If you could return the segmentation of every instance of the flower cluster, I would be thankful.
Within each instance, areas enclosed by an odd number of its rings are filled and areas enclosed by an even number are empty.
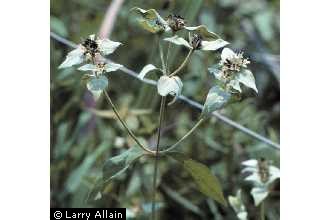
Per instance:
[[[108,39],[101,39],[93,35],[91,35],[80,44],[79,44],[77,48],[67,54],[66,58],[59,67],[60,68],[67,68],[76,65],[78,65],[84,62],[90,62],[78,68],[78,70],[83,71],[91,71],[91,74],[86,74],[85,77],[87,80],[87,87],[92,93],[95,99],[99,97],[104,89],[108,86],[108,80],[103,74],[107,72],[115,71],[122,67],[122,65],[116,63],[110,62],[106,62],[106,58],[102,57],[108,55],[114,52],[121,43],[112,41]]]
[[[237,53],[237,54],[232,51],[232,50],[228,48],[224,48],[223,53],[222,51],[220,65],[222,67],[221,70],[221,76],[222,76],[226,79],[230,77],[232,75],[238,72],[240,72],[241,68],[247,68],[247,64],[248,64],[251,62],[247,59],[243,58],[243,52]]]

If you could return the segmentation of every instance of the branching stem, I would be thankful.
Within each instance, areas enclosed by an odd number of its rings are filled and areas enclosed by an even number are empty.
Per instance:
[[[104,90],[104,93],[106,98],[108,102],[111,106],[115,114],[121,123],[128,133],[132,138],[142,149],[150,154],[155,154],[155,151],[153,151],[144,146],[133,133],[128,127],[126,123],[123,120],[119,114],[115,106],[107,92],[107,91]]]
[[[205,119],[201,119],[194,125],[195,126],[191,128],[182,138],[173,145],[165,150],[164,150],[159,153],[165,153],[173,150],[174,149],[189,136],[195,131],[204,120]]]
[[[182,63],[176,70],[169,75],[170,77],[174,76],[178,73],[184,68],[188,61],[194,50],[192,49],[190,49],[190,50],[184,61]]]
[[[153,179],[153,183],[152,202],[152,220],[155,220],[156,218],[155,203],[156,205],[156,193],[157,179],[158,163],[159,149],[161,134],[161,129],[163,121],[164,116],[165,108],[166,97],[162,97],[161,100],[160,112],[159,117],[159,123],[158,130],[156,147],[155,158],[154,172]]]

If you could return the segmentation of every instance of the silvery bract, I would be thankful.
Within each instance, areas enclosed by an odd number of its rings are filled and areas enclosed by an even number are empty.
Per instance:
[[[186,47],[190,49],[197,49],[207,51],[212,51],[217,50],[229,44],[229,43],[219,38],[219,39],[209,41],[203,40],[201,40],[200,47],[196,48],[192,47],[194,46],[183,38],[176,35],[175,36],[163,39],[166,41],[173,43],[177,45],[181,45]]]
[[[75,49],[68,53],[68,56],[67,54],[66,58],[59,67],[60,69],[63,68],[67,68],[72,66],[75,65],[82,64],[80,63],[84,62],[84,48],[80,45]]]
[[[213,86],[209,91],[205,102],[203,108],[202,112],[201,117],[206,117],[210,115],[213,112],[220,109],[221,108],[227,103],[231,95],[218,86]]]
[[[234,210],[239,220],[247,220],[248,213],[247,212],[242,200],[241,195],[241,190],[238,190],[236,196],[229,196],[228,199],[230,204]]]
[[[108,84],[108,79],[103,75],[102,75],[98,77],[94,77],[87,82],[87,89],[92,93],[95,100],[97,100],[100,96],[101,95],[103,90],[107,88]]]
[[[268,196],[269,192],[269,187],[276,179],[280,178],[280,171],[277,167],[270,165],[268,165],[267,176],[266,180],[263,180],[261,176],[260,163],[260,161],[253,159],[245,161],[241,164],[246,167],[242,170],[242,174],[247,172],[251,174],[245,178],[246,181],[250,181],[252,182],[254,186],[252,190],[251,189],[251,194],[254,198],[255,206],[257,206]]]
[[[109,62],[103,65],[86,64],[78,68],[78,70],[83,71],[91,71],[96,72],[102,74],[104,72],[111,72],[116,71],[122,67],[124,67],[120,64],[115,63],[111,62]]]
[[[60,68],[66,68],[71,67],[71,66],[80,64],[92,56],[95,56],[95,53],[98,53],[103,56],[113,53],[116,49],[117,47],[121,45],[121,43],[119,42],[115,42],[108,39],[100,39],[95,37],[95,35],[91,35],[81,44],[79,44],[77,48],[70,52],[68,54],[63,62],[59,67]]]
[[[176,99],[181,93],[183,85],[183,84],[181,80],[178,76],[168,77],[170,76],[161,76],[159,80],[158,79],[157,87],[158,93],[162,96],[172,95],[175,96],[175,97],[171,103],[173,103]]]
[[[148,73],[155,70],[159,70],[160,69],[156,67],[152,64],[147,64],[149,65],[144,66],[140,73],[138,74],[138,78],[142,80],[146,75]]]
[[[99,47],[100,53],[103,55],[107,55],[113,53],[117,48],[118,47],[122,44],[119,42],[112,41],[108,39],[99,39],[97,40],[96,41]]]

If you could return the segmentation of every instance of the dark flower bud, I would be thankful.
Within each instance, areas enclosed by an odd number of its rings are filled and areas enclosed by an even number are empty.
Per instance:
[[[180,30],[184,28],[185,24],[185,22],[184,18],[178,15],[169,15],[166,19],[167,22],[171,29],[175,32]]]
[[[192,38],[191,39],[190,43],[193,48],[195,49],[199,49],[201,48],[202,36],[198,34],[194,34]]]

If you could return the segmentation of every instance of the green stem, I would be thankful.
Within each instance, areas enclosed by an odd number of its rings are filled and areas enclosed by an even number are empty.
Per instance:
[[[165,109],[165,107],[166,97],[162,97],[161,100],[160,112],[159,117],[159,122],[157,138],[156,150],[155,157],[154,173],[153,178],[153,184],[152,203],[152,220],[155,220],[156,218],[155,206],[156,200],[156,191],[157,179],[158,163],[159,147],[160,143],[161,131]]]
[[[166,58],[166,64],[165,62],[166,68],[166,72],[167,72],[171,71],[169,69],[168,61],[169,63],[169,56],[171,48],[171,44],[172,45],[169,41],[168,44]]]
[[[163,73],[166,73],[166,68],[164,59],[164,55],[162,46],[160,40],[158,43],[160,52],[160,56],[161,60]]]
[[[191,55],[194,50],[192,49],[191,49],[185,59],[179,67],[173,72],[169,75],[171,77],[175,75],[181,71],[187,63]]]
[[[192,129],[186,133],[180,140],[170,147],[165,150],[164,150],[159,153],[165,153],[170,151],[174,149],[175,148],[189,136],[195,131],[204,120],[203,118],[199,120],[194,126],[195,127],[190,128]]]
[[[142,149],[150,154],[155,154],[155,152],[149,149],[143,145],[133,133],[128,127],[121,117],[120,116],[115,106],[107,92],[107,91],[104,90],[104,93],[106,98],[108,102],[111,106],[114,112],[117,117],[128,133],[133,139]]]
[[[260,208],[260,220],[265,220],[265,205],[264,200],[262,203],[261,201]]]

